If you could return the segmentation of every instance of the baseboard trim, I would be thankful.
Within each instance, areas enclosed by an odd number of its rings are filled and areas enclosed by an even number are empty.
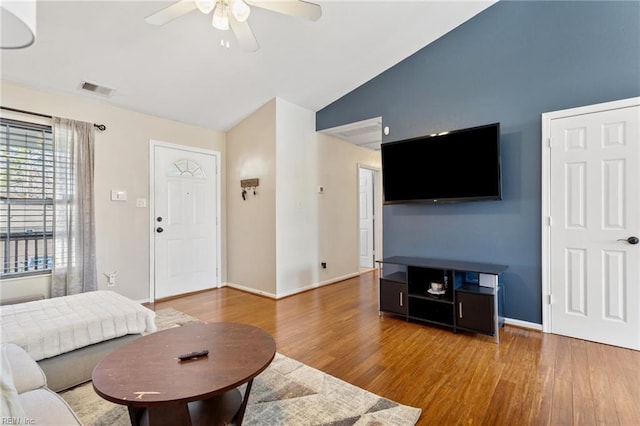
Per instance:
[[[316,283],[312,284],[308,286],[296,289],[286,292],[278,294],[276,298],[279,299],[287,297],[304,292],[318,288],[324,286],[332,284],[352,278],[359,276],[361,274],[358,272],[345,275],[331,279]]]
[[[239,290],[271,298],[276,300],[291,296],[308,291],[324,286],[332,284],[352,278],[359,276],[360,272],[353,272],[355,273],[348,274],[320,282],[309,285],[304,287],[281,293],[275,294],[240,285],[231,282],[223,283],[222,286],[227,286]]]
[[[506,318],[505,319],[505,324],[519,327],[524,328],[531,329],[539,331],[542,331],[542,325],[540,324],[524,321],[516,319]]]
[[[273,299],[277,299],[276,295],[272,293],[244,286],[230,282],[221,283],[221,287],[228,287],[236,289],[241,291],[258,295],[266,297]]]

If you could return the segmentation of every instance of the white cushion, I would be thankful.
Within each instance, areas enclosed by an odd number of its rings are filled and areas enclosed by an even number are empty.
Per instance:
[[[2,345],[2,349],[3,363],[5,359],[14,373],[13,378],[14,385],[18,393],[39,388],[46,386],[46,377],[43,371],[24,349],[14,344],[8,343]]]
[[[43,372],[34,360],[20,347],[14,344],[2,344],[0,351],[2,368],[0,377],[1,385],[0,391],[2,400],[0,418],[5,419],[9,418],[17,424],[58,425],[83,425],[68,404],[57,394],[46,388],[46,378]]]
[[[15,343],[23,348],[37,361],[97,343],[130,334],[150,333],[156,331],[155,320],[155,312],[124,296],[109,290],[99,290],[77,294],[11,305],[0,306],[0,340],[5,343]]]
[[[20,394],[19,398],[30,422],[35,425],[62,425],[66,426],[77,425],[82,425],[81,422],[66,402],[57,394],[45,388],[41,388]]]
[[[0,413],[0,418],[5,419],[9,418],[16,419],[25,419],[25,412],[21,404],[18,393],[13,380],[13,374],[9,358],[6,353],[6,345],[2,345],[2,349],[1,353],[2,357],[1,362],[0,389],[1,398]]]

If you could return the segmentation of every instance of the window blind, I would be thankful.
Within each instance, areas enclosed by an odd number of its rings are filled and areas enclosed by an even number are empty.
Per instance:
[[[53,143],[51,127],[38,124],[0,118],[0,235],[2,240],[0,244],[0,256],[3,262],[0,272],[0,276],[13,276],[49,270],[52,266],[53,252],[52,240],[53,222],[53,192],[54,188]]]

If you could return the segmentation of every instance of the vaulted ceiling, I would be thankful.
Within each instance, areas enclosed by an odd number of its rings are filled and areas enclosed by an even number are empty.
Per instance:
[[[173,3],[165,1],[38,1],[37,6],[37,35],[35,44],[25,49],[0,51],[1,79],[46,90],[88,97],[120,107],[221,131],[228,130],[269,100],[279,97],[313,111],[321,109],[453,29],[491,5],[496,1],[316,1],[323,8],[319,21],[308,21],[253,7],[248,21],[260,46],[257,52],[249,53],[240,49],[231,33],[217,30],[211,26],[211,18],[196,10],[163,26],[153,26],[144,22],[145,17]],[[111,96],[85,92],[79,88],[84,81],[116,89]],[[220,46],[221,39],[230,42],[230,48]]]

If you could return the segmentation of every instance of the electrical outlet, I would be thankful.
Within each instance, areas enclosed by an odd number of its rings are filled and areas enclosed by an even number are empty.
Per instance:
[[[326,269],[327,267],[327,263],[325,262],[321,262],[321,265],[322,269]]]
[[[116,276],[118,275],[118,271],[113,271],[115,272],[108,273],[104,273],[104,274],[107,278],[107,285],[108,287],[112,287],[115,286],[116,282]]]

